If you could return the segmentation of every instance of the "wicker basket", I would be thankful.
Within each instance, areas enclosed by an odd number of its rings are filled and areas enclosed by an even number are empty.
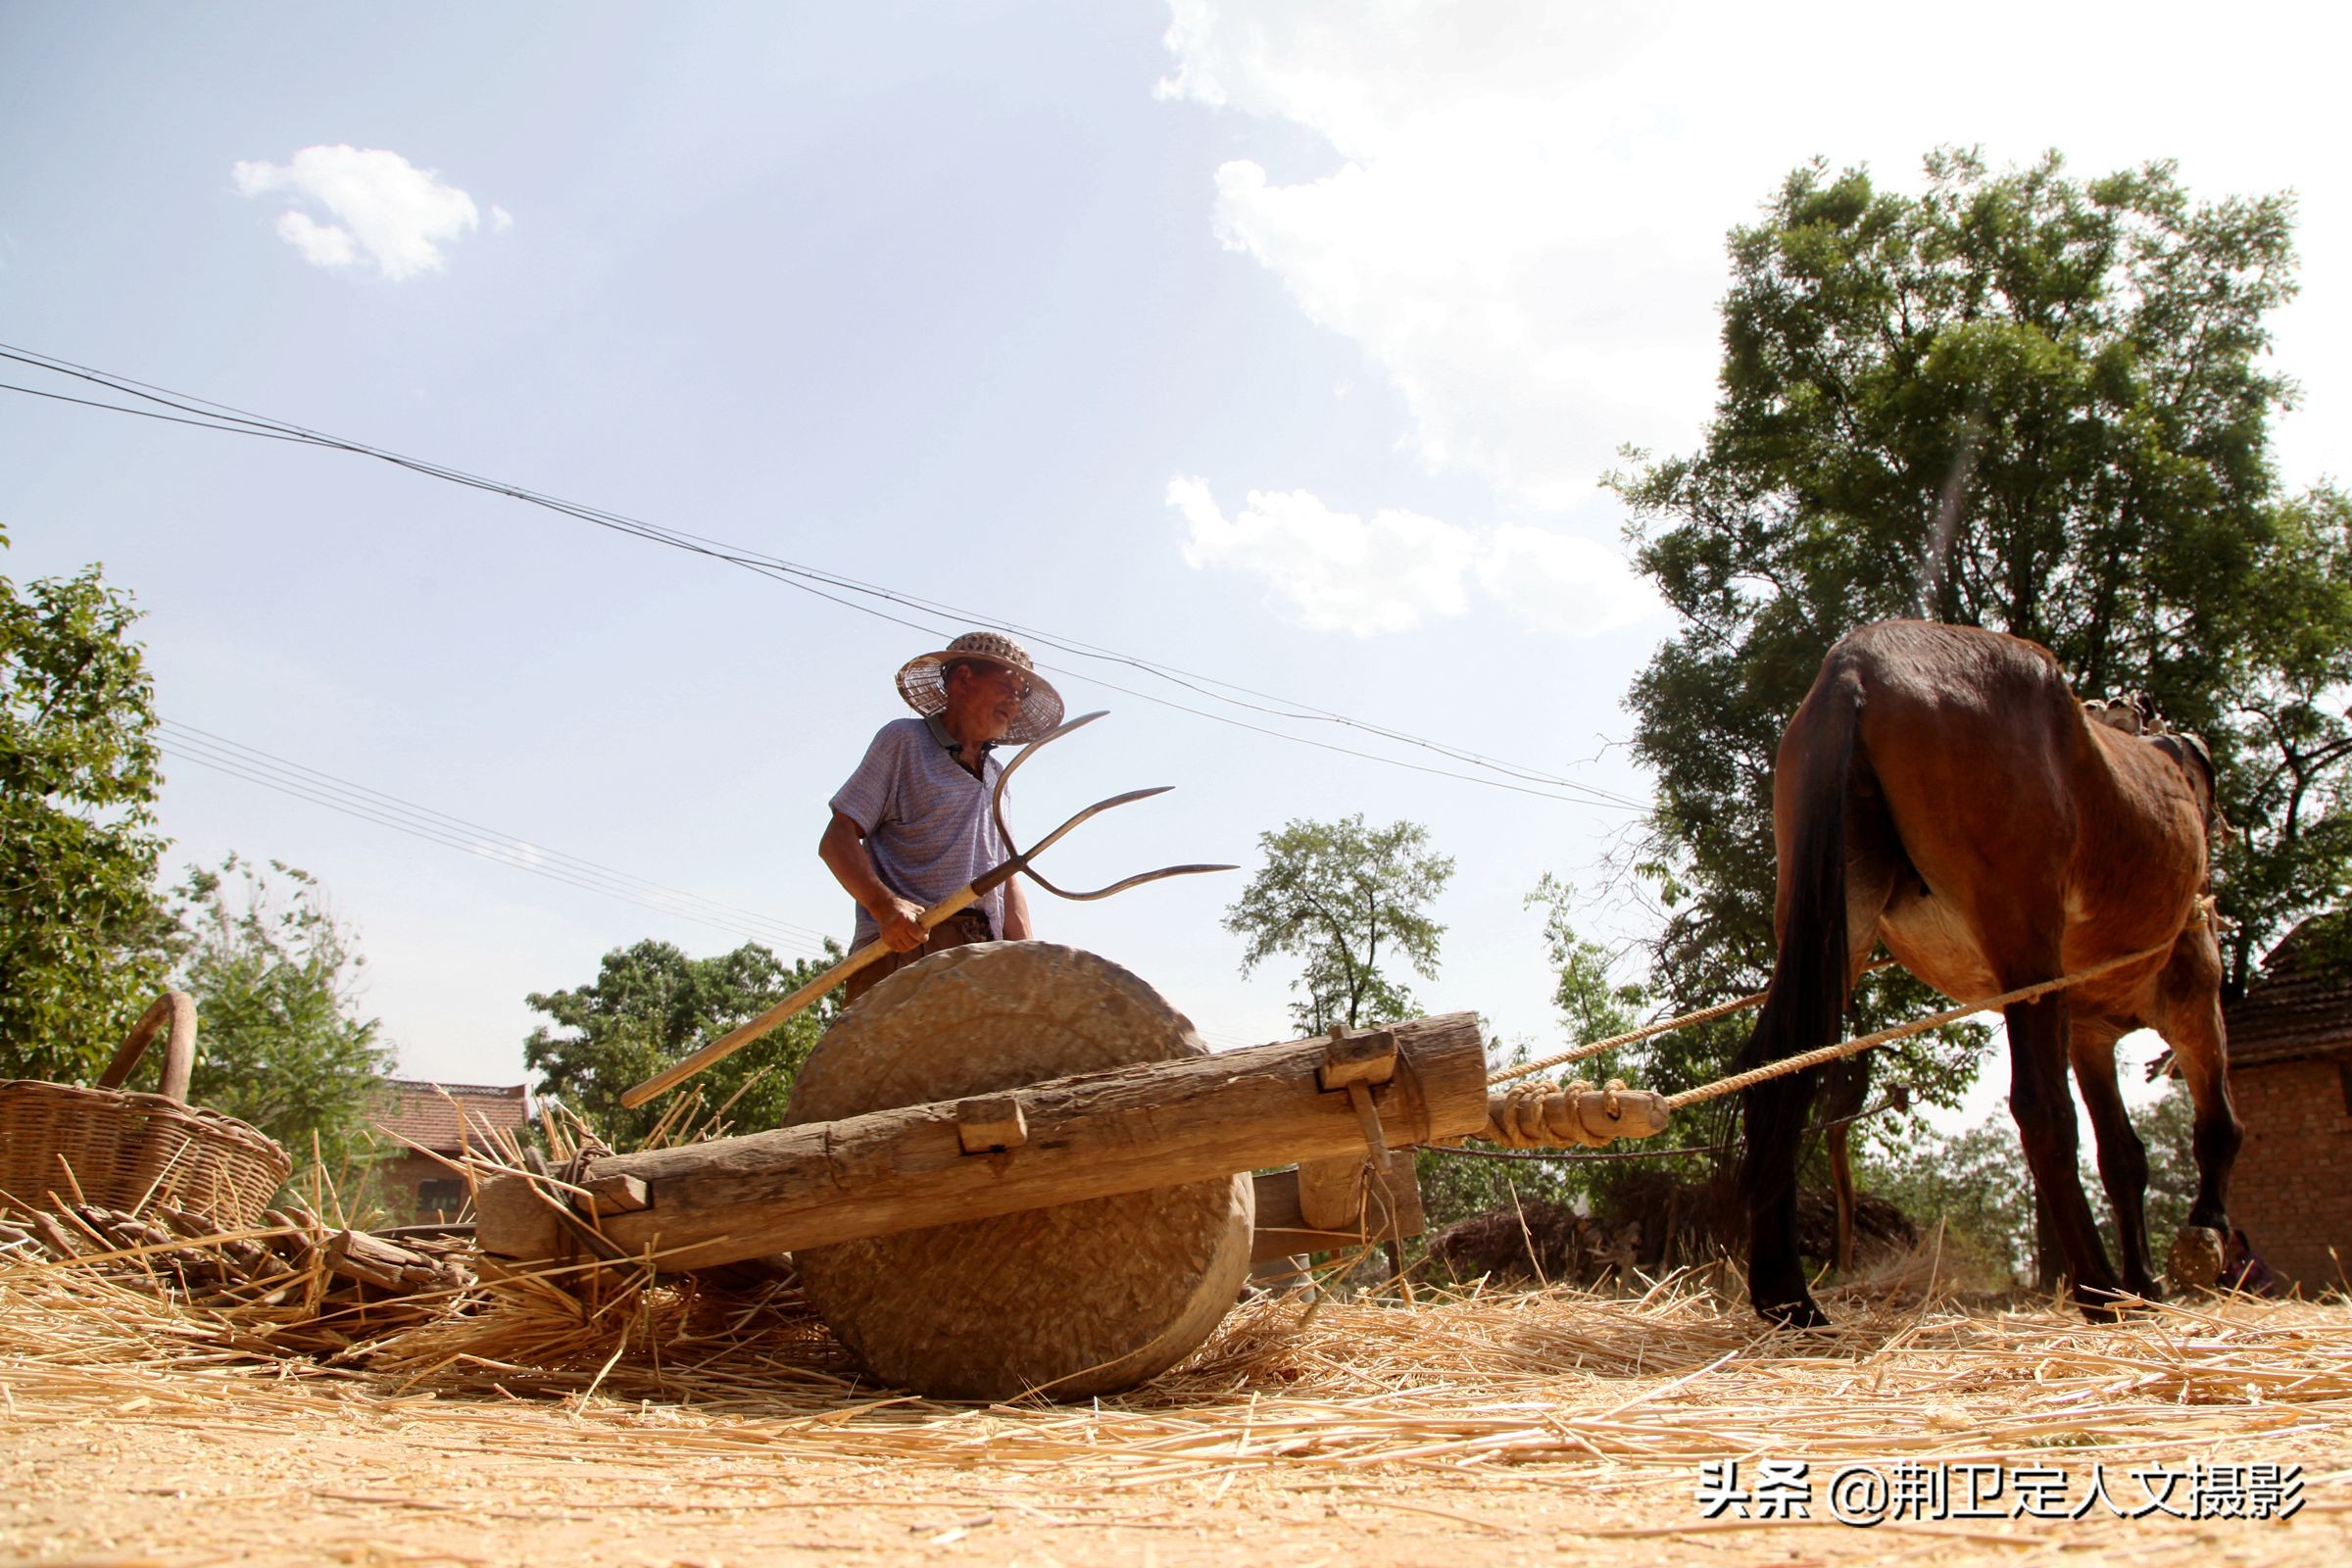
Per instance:
[[[185,992],[168,992],[150,1007],[124,1041],[95,1089],[24,1079],[0,1081],[0,1203],[30,1211],[80,1202],[131,1212],[165,1202],[228,1229],[253,1224],[291,1171],[291,1160],[273,1140],[238,1119],[185,1102],[194,1057],[197,1009]],[[170,1022],[161,1094],[130,1093],[119,1090],[164,1022]]]

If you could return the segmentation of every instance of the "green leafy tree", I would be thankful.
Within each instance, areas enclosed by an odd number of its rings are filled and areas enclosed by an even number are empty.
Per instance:
[[[1807,166],[1788,176],[1761,222],[1734,231],[1719,406],[1696,455],[1652,461],[1639,452],[1611,482],[1632,509],[1639,564],[1683,619],[1631,691],[1638,755],[1656,771],[1659,804],[1637,865],[1664,906],[1651,980],[1681,1007],[1760,988],[1773,956],[1772,766],[1779,736],[1833,642],[1859,623],[1905,614],[1991,627],[2044,642],[2086,695],[2136,689],[2214,745],[2224,807],[2242,835],[2219,859],[2225,902],[2243,918],[2232,974],[2288,919],[2342,887],[2352,857],[2343,788],[2352,736],[2342,708],[2352,669],[2352,510],[2332,491],[2282,497],[2267,450],[2268,421],[2290,390],[2262,368],[2266,316],[2292,291],[2291,204],[2281,196],[2194,203],[2165,164],[2079,182],[2056,158],[1996,174],[1970,153],[1933,155],[1923,195],[1880,191],[1865,172]],[[1955,1102],[1983,1032],[1963,1027],[1904,1047],[1905,1074],[1931,1102]],[[1865,980],[1855,1009],[1865,1023],[1926,1009],[1929,994],[1898,970]]]
[[[1442,926],[1424,912],[1452,875],[1453,860],[1430,853],[1426,828],[1403,820],[1381,829],[1368,829],[1360,812],[1333,824],[1300,819],[1258,837],[1266,862],[1223,918],[1226,929],[1249,939],[1241,969],[1245,976],[1278,953],[1303,961],[1291,1015],[1300,1029],[1317,1034],[1340,1022],[1351,1028],[1412,1016],[1417,1010],[1409,992],[1384,965],[1401,965],[1426,978],[1435,978]]]
[[[2352,499],[2325,489],[2281,505],[2271,528],[2252,543],[2259,552],[2231,629],[2243,651],[2224,694],[2222,804],[2235,833],[2221,853],[2219,881],[2225,905],[2239,924],[2227,940],[2232,995],[2242,995],[2262,955],[2285,929],[2314,909],[2341,907],[2352,877]]]
[[[793,1076],[837,1011],[837,991],[679,1088],[633,1111],[618,1102],[621,1093],[764,1011],[838,961],[842,953],[828,942],[826,957],[786,966],[766,947],[753,943],[714,957],[692,958],[669,943],[648,940],[606,954],[595,981],[572,990],[530,994],[526,1003],[554,1022],[535,1029],[525,1044],[525,1063],[541,1075],[537,1093],[561,1100],[617,1150],[641,1144],[681,1096],[700,1097],[700,1108],[671,1118],[700,1130],[764,1130],[781,1124]]]
[[[161,783],[152,686],[141,650],[128,633],[138,614],[127,595],[105,585],[95,565],[71,578],[35,580],[22,588],[0,576],[0,1075],[86,1082],[162,987],[171,964],[171,919],[153,882],[165,840],[155,832],[155,798]]]
[[[198,1054],[190,1100],[246,1120],[285,1145],[300,1165],[316,1156],[338,1183],[349,1168],[381,1154],[368,1122],[379,1109],[393,1053],[380,1040],[380,1021],[359,1015],[357,990],[364,963],[355,935],[336,918],[315,877],[274,860],[269,876],[232,854],[217,871],[192,870],[179,895],[187,945],[178,981],[198,1001]]]

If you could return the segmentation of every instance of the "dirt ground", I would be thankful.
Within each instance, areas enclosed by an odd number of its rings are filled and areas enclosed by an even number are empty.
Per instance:
[[[210,1352],[169,1356],[76,1333],[44,1343],[22,1311],[0,1319],[0,1561],[40,1564],[412,1563],[632,1565],[953,1561],[980,1564],[1425,1564],[1496,1553],[1514,1561],[1783,1564],[2138,1560],[2161,1566],[2352,1561],[2352,1310],[2251,1300],[2099,1330],[2051,1308],[1866,1307],[1834,1337],[1770,1335],[1719,1299],[1613,1300],[1555,1289],[1471,1302],[1245,1312],[1193,1364],[1135,1396],[1089,1406],[959,1406],[855,1393],[753,1337],[710,1343],[701,1363],[654,1369],[619,1358],[512,1396],[483,1362],[463,1386],[264,1364]],[[2082,1519],[1955,1518],[1939,1506],[1865,1528],[1837,1522],[1825,1494],[1836,1471],[1956,1475],[1968,1464],[2062,1470],[2071,1508],[2099,1465],[2107,1491]],[[2195,1465],[2301,1465],[2292,1519],[2183,1518]],[[1762,1503],[1702,1504],[1702,1466],[1739,1460],[1745,1492],[1765,1460],[1808,1462],[1809,1520],[1740,1518]],[[2129,1476],[2178,1477],[2164,1503]]]
[[[1562,1459],[1437,1476],[1403,1461],[1349,1470],[1242,1468],[1122,1485],[1085,1467],[1065,1479],[993,1466],[983,1450],[942,1473],[848,1457],[830,1461],[773,1451],[759,1422],[661,1423],[608,1410],[583,1418],[451,1407],[386,1414],[277,1408],[262,1390],[213,1416],[194,1419],[143,1410],[20,1411],[0,1431],[0,1488],[9,1499],[0,1547],[14,1563],[131,1565],[235,1563],[697,1565],[962,1560],[976,1564],[1422,1564],[1499,1550],[1514,1560],[1782,1563],[2135,1558],[2153,1564],[2322,1563],[2352,1558],[2352,1448],[2291,1443],[2264,1448],[2306,1463],[2305,1504],[2285,1523],[2098,1518],[2034,1524],[1706,1522],[1693,1500],[1696,1467]]]
[[[0,1544],[12,1562],[121,1564],[232,1563],[729,1564],[964,1559],[977,1564],[1427,1563],[1493,1542],[1519,1558],[1585,1562],[1633,1551],[1653,1562],[1822,1562],[1907,1557],[2034,1561],[2082,1551],[2160,1562],[2318,1563],[2352,1557],[2351,1451],[2290,1446],[2307,1468],[2303,1509],[2289,1522],[2088,1519],[2033,1524],[1889,1523],[1864,1530],[1834,1523],[1705,1521],[1693,1499],[1694,1466],[1558,1461],[1440,1476],[1396,1463],[1340,1474],[1254,1469],[1122,1485],[1092,1474],[1006,1473],[978,1452],[944,1475],[853,1458],[830,1461],[769,1451],[758,1423],[725,1422],[686,1435],[643,1427],[625,1446],[558,1418],[436,1410],[391,1417],[272,1411],[260,1399],[207,1420],[112,1411],[10,1423],[1,1461],[9,1511]]]

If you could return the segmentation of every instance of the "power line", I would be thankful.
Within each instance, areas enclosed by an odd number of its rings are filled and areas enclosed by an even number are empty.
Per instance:
[[[166,741],[162,747],[166,754],[338,811],[564,884],[620,900],[653,910],[815,956],[822,950],[804,938],[788,937],[758,927],[758,923],[701,913],[631,894],[612,886],[571,875],[559,868],[532,864],[500,852],[498,848],[441,834],[302,788],[300,783],[251,770],[216,757],[201,755],[181,742]]]
[[[1404,743],[1535,783],[1547,783],[1583,792],[1600,802],[1647,811],[1645,803],[1555,774],[1544,773],[1253,689],[1245,685],[1079,641],[1046,629],[1017,622],[999,622],[1003,629],[1073,655],[1125,665],[1220,702],[1272,716],[1301,721],[1325,722]],[[977,612],[800,564],[761,552],[679,530],[662,530],[780,569],[812,575],[852,590],[968,621],[985,618]],[[1129,695],[1266,735],[1410,768],[1413,764],[1248,724],[1106,681],[1100,676],[1056,666],[1046,667]],[[1247,702],[1223,693],[1237,692],[1262,701]]]
[[[935,636],[942,628],[841,596],[847,594],[902,607],[920,614],[968,620],[989,618],[957,607],[520,487],[1,343],[0,357],[51,373],[71,375],[177,412],[172,415],[1,382],[0,390],[226,433],[261,437],[368,457],[431,477],[525,502],[595,525],[750,570],[845,608]],[[1212,701],[1294,722],[1331,724],[1432,753],[1501,777],[1427,765],[1278,730],[1109,681],[1091,672],[1049,664],[1045,668],[1191,714],[1273,738],[1415,771],[1579,804],[1645,813],[1648,805],[1621,793],[1267,694],[1248,687],[1023,625],[1006,624],[1032,640],[1079,659],[1128,666]]]
[[[935,636],[937,628],[854,603],[810,585],[820,583],[922,612],[974,618],[974,612],[697,535],[693,535],[269,418],[81,367],[0,346],[0,357],[77,376],[200,416],[171,420],[228,433],[260,435],[372,457],[417,472],[517,499],[602,526],[749,569],[836,604]],[[1037,627],[1015,627],[1043,644],[1084,657],[1123,663],[1219,701],[1287,718],[1332,722],[1432,751],[1494,771],[1577,792],[1578,802],[1644,812],[1648,807],[1628,797],[1556,775],[1536,772],[1415,736],[1301,705],[1277,709],[1225,696],[1197,683],[1204,681],[1262,697],[1247,688],[1062,638]],[[1506,788],[1500,781],[1428,766],[1253,725],[1060,666],[1047,668],[1183,711],[1279,739],[1427,773]],[[45,393],[33,393],[102,410],[163,417],[146,411]],[[1517,792],[1570,799],[1547,791],[1517,786]]]
[[[813,956],[823,955],[824,934],[545,847],[328,774],[168,718],[161,723],[163,749],[169,755],[355,817],[545,878]]]
[[[712,910],[774,927],[821,945],[826,933],[653,881],[604,864],[549,849],[529,840],[396,797],[183,722],[167,718],[160,721],[165,730],[239,756],[246,760],[291,770],[320,784],[365,797],[373,803],[473,835],[512,846],[533,861],[551,861],[644,891],[699,904]]]

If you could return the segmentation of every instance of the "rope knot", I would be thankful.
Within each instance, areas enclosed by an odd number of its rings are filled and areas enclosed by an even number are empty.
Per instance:
[[[1661,1095],[1627,1088],[1622,1080],[1612,1080],[1603,1088],[1580,1079],[1563,1088],[1545,1081],[1523,1081],[1489,1099],[1488,1140],[1510,1150],[1557,1147],[1599,1148],[1619,1138],[1651,1136],[1666,1127],[1670,1113]]]

